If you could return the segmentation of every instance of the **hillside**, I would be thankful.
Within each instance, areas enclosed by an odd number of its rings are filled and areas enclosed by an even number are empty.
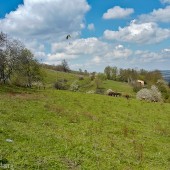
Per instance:
[[[170,129],[169,125],[170,121],[170,105],[162,103],[151,103],[141,102],[134,99],[128,100],[124,98],[116,98],[94,94],[85,94],[83,93],[49,89],[39,91],[19,88],[14,89],[10,87],[1,87],[0,98],[0,146],[1,164],[10,166],[20,170],[31,169],[46,169],[50,170],[57,169],[108,169],[152,169],[167,170],[169,167],[170,150],[169,146],[170,140]]]
[[[80,88],[79,89],[80,92],[87,92],[91,90],[95,90],[96,88],[96,86],[95,81],[91,81],[89,77],[90,76],[84,76],[84,78],[83,80],[79,80],[79,75],[77,74],[67,73],[54,71],[52,70],[45,69],[44,71],[46,76],[45,77],[45,83],[46,83],[48,88],[50,88],[54,86],[54,84],[57,80],[61,80],[64,79],[68,81],[67,84],[70,85],[74,82],[77,81],[78,84]],[[132,87],[126,83],[124,83],[116,81],[108,80],[104,80],[101,85],[101,90],[102,88],[105,93],[107,91],[105,90],[111,89],[115,91],[118,91],[123,93],[132,95],[133,96],[135,94]]]

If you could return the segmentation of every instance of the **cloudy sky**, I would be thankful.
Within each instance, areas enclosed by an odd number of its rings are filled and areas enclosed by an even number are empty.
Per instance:
[[[50,64],[57,64],[61,62],[61,60],[66,59],[72,69],[78,70],[79,68],[88,70],[89,71],[103,71],[107,65],[114,66],[121,68],[143,68],[148,70],[159,69],[163,70],[170,69],[170,0],[86,0],[7,0],[0,0],[0,30],[6,33],[11,37],[21,40],[35,55],[39,61]],[[69,33],[72,37],[67,40],[66,37]]]

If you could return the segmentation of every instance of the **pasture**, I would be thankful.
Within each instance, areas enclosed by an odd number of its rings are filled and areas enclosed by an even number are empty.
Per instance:
[[[170,170],[170,104],[162,103],[149,103],[132,99],[128,100],[122,97],[116,98],[108,96],[102,95],[56,90],[49,88],[45,90],[25,89],[20,88],[4,87],[0,86],[0,164],[2,169],[4,165],[9,165],[8,169],[12,168],[22,170],[30,170],[34,169],[51,170],[57,169],[66,170],[96,170],[100,169],[117,170],[134,170],[139,169],[152,170]],[[54,77],[53,72],[50,77]]]
[[[68,85],[70,85],[74,82],[77,81],[79,86],[80,86],[79,91],[82,92],[86,92],[91,90],[95,90],[96,88],[96,86],[95,81],[91,81],[89,77],[90,76],[83,76],[84,78],[83,80],[79,80],[79,75],[74,74],[70,73],[59,72],[57,71],[52,70],[44,69],[45,75],[46,75],[44,79],[45,83],[46,83],[48,88],[54,87],[53,86],[53,84],[58,80],[65,79],[68,81]],[[126,94],[126,93],[131,95],[134,96],[135,94],[132,87],[126,83],[110,80],[104,80],[101,84],[101,89],[103,89],[105,91],[110,88],[115,91],[121,92]]]

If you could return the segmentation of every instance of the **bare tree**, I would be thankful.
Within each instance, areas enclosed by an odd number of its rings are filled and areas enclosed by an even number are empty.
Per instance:
[[[65,72],[69,72],[70,70],[70,69],[66,60],[65,59],[61,61],[63,62],[61,63],[63,71]]]

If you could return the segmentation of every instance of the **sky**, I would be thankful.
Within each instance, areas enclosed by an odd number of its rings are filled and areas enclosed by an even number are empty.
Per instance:
[[[63,59],[67,61],[71,69],[76,70],[80,68],[84,70],[102,72],[106,66],[116,66],[119,68],[130,68],[152,70],[156,69],[165,70],[170,70],[170,0],[86,0],[5,0],[0,0],[0,31],[7,33],[7,35],[23,42],[34,54],[37,60],[41,62],[53,65],[60,64]],[[71,35],[70,39],[66,39],[67,35]]]

